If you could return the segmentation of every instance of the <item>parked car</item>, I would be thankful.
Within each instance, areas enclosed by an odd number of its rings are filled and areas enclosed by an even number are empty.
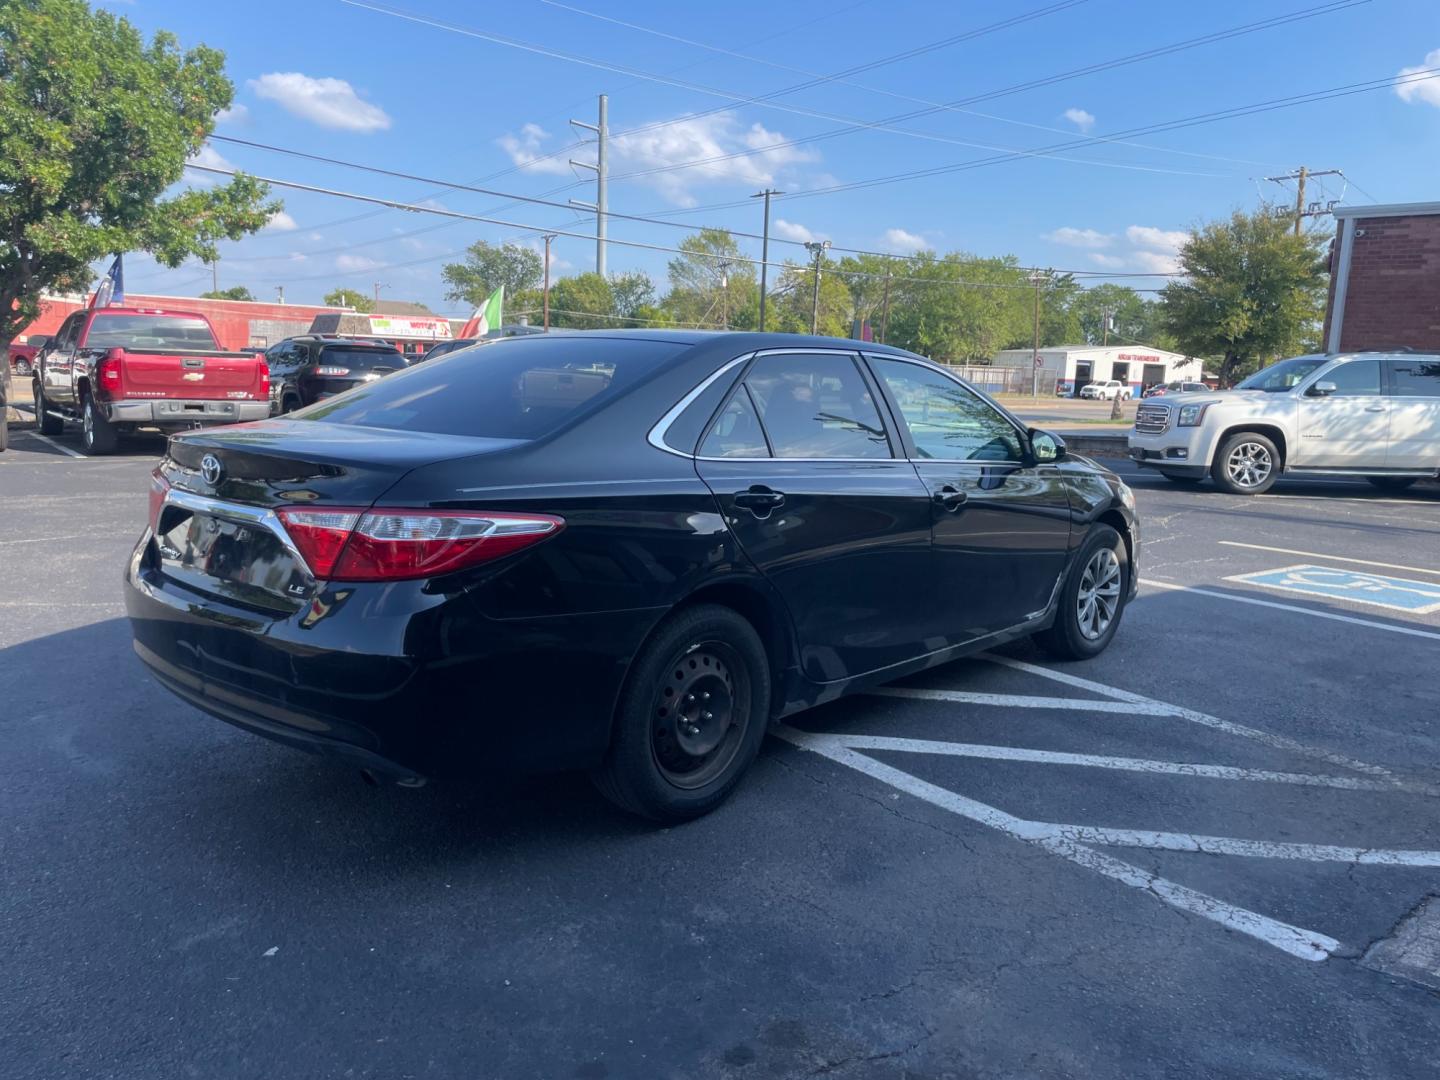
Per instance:
[[[467,348],[480,342],[481,338],[459,338],[440,342],[429,349],[419,358],[420,362],[431,360],[463,348]]]
[[[1176,381],[1168,383],[1156,384],[1146,389],[1142,394],[1142,398],[1149,398],[1178,393],[1205,392],[1211,392],[1212,388],[1203,382],[1195,381]]]
[[[50,340],[50,335],[32,334],[23,342],[12,342],[8,348],[9,369],[17,376],[26,377],[34,371],[36,353]]]
[[[271,348],[265,354],[271,373],[271,397],[274,413],[287,413],[404,369],[408,366],[405,358],[393,345],[353,339],[308,335],[285,339]]]
[[[545,333],[545,329],[525,324],[510,324],[498,328],[480,337],[452,339],[438,344],[426,352],[420,359],[427,360],[478,344],[486,344],[512,337]]]
[[[1092,399],[1113,400],[1118,397],[1122,400],[1129,400],[1133,395],[1132,387],[1118,380],[1110,380],[1106,382],[1092,382],[1083,387],[1080,392],[1080,397],[1084,399]]]
[[[122,432],[145,426],[170,431],[263,418],[269,414],[269,378],[265,363],[255,353],[222,350],[206,317],[188,311],[111,307],[74,311],[39,353],[33,380],[35,411],[41,434],[59,436],[68,421],[82,424],[82,445],[88,455],[112,453]]]
[[[1383,489],[1401,489],[1440,471],[1440,356],[1403,353],[1362,353],[1342,355],[1305,355],[1281,361],[1254,374],[1229,391],[1178,394],[1139,404],[1129,443],[1132,459],[1177,482],[1197,483],[1209,475],[1221,489],[1238,494],[1259,494],[1271,488],[1281,474],[1364,477]]]
[[[179,434],[152,475],[150,523],[128,563],[126,597],[136,651],[158,680],[188,702],[245,729],[406,783],[493,770],[593,769],[600,790],[622,807],[663,821],[697,817],[722,802],[755,756],[770,721],[849,692],[1031,634],[1058,657],[1093,658],[1111,642],[1134,587],[1139,536],[1132,495],[1120,478],[1021,422],[940,367],[892,347],[779,334],[707,334],[673,330],[529,335],[417,366],[297,414],[233,430]]]

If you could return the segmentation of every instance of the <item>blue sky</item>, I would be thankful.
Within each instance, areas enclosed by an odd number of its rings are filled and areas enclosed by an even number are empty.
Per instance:
[[[594,120],[596,94],[610,94],[611,210],[759,233],[760,206],[745,197],[769,185],[789,193],[774,203],[774,236],[831,239],[836,246],[907,253],[919,246],[1018,256],[1022,263],[1121,275],[1168,271],[1181,230],[1267,196],[1293,201],[1294,189],[1256,179],[1303,165],[1346,172],[1314,183],[1310,196],[1359,203],[1440,199],[1440,79],[1247,116],[867,188],[825,192],[820,189],[1119,132],[1440,65],[1440,7],[1431,0],[1371,0],[1273,28],[948,109],[930,108],[1319,5],[1319,0],[1213,0],[1203,5],[1132,0],[941,2],[934,0],[805,0],[704,4],[633,0],[466,2],[459,0],[251,0],[240,7],[187,0],[105,4],[150,32],[160,28],[225,51],[237,105],[216,133],[519,195],[593,199],[593,183],[577,178],[565,159],[593,157],[593,146],[575,146],[568,119]],[[337,285],[457,311],[443,296],[438,269],[476,239],[537,244],[540,230],[594,231],[582,213],[396,179],[218,142],[204,156],[262,175],[504,219],[531,230],[389,211],[312,193],[282,192],[286,215],[263,233],[223,247],[218,279],[269,299],[281,284],[290,302],[314,302]],[[137,255],[126,260],[130,290],[190,295],[209,287],[209,269],[193,264],[170,272]],[[644,269],[663,287],[666,253],[611,245],[609,270]],[[670,247],[686,234],[678,228],[612,220],[611,238]],[[558,275],[594,269],[594,241],[562,236],[554,244]],[[1032,11],[1038,16],[952,45],[928,46]],[[777,92],[914,50],[919,54],[786,93]],[[517,40],[551,55],[485,40],[463,30]],[[771,258],[803,258],[803,248],[776,245]],[[1117,279],[1153,288],[1161,277]]]

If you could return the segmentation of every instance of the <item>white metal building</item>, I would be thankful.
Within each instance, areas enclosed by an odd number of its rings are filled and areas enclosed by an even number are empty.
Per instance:
[[[1081,387],[1091,382],[1103,382],[1115,379],[1130,385],[1137,399],[1144,389],[1155,384],[1184,379],[1199,380],[1202,376],[1202,363],[1197,359],[1151,347],[1138,345],[1094,346],[1081,344],[1043,348],[1039,351],[1041,380],[1047,386],[1054,379],[1057,394],[1077,397]],[[993,357],[993,365],[1008,367],[1030,366],[1034,353],[1032,348],[1002,350]]]

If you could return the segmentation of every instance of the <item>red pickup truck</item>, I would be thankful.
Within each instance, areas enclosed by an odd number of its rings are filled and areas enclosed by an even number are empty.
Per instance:
[[[60,435],[67,420],[82,424],[84,451],[92,456],[112,452],[120,432],[138,427],[157,427],[165,431],[266,418],[270,411],[268,365],[258,353],[222,351],[208,321],[200,314],[169,310],[113,307],[81,310],[70,315],[37,355],[33,382],[36,414],[43,435]]]

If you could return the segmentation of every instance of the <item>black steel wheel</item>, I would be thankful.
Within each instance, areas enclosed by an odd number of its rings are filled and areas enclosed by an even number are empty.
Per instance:
[[[677,612],[660,625],[635,658],[618,707],[612,743],[604,763],[593,776],[602,794],[624,809],[655,820],[682,821],[706,814],[724,801],[757,754],[770,718],[770,663],[756,629],[735,611],[716,605],[700,605]]]

